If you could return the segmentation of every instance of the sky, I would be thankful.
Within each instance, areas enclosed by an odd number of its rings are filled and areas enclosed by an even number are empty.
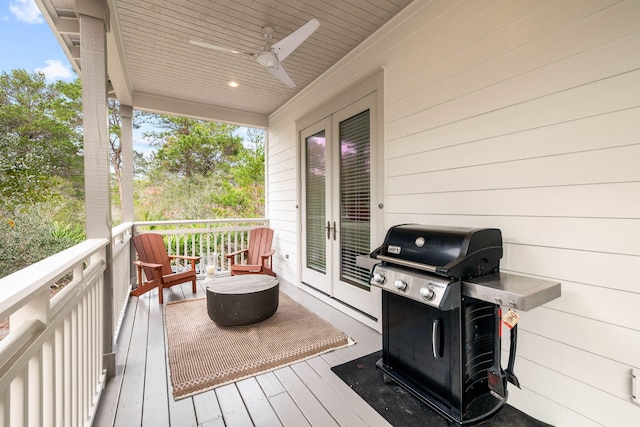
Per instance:
[[[59,79],[70,81],[75,78],[75,73],[46,22],[43,18],[33,0],[0,0],[0,38],[3,42],[0,48],[0,71],[7,72],[13,69],[24,69],[31,72],[40,71],[44,73],[48,80],[53,81]]]
[[[48,81],[52,82],[56,80],[73,81],[77,76],[74,70],[46,22],[43,18],[33,0],[0,0],[0,61],[0,72],[8,73],[14,69],[24,69],[29,72],[34,72],[38,71],[44,73]],[[134,131],[134,149],[147,155],[154,150],[142,136],[142,130]]]

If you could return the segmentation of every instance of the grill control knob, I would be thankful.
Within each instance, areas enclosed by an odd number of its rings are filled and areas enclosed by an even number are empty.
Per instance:
[[[396,289],[400,291],[405,291],[407,287],[408,283],[400,279],[398,279],[397,281],[396,279],[394,286],[395,284]]]
[[[380,284],[384,284],[385,280],[385,276],[379,273],[375,273],[373,277],[373,279],[376,283]]]
[[[426,300],[430,300],[434,298],[435,294],[435,293],[432,288],[426,287],[424,287],[420,289],[420,295]]]

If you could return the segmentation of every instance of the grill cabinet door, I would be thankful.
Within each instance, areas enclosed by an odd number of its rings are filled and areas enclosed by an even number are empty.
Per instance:
[[[395,381],[448,418],[456,421],[484,419],[502,407],[504,401],[493,396],[489,390],[487,375],[489,369],[500,369],[500,321],[499,306],[463,296],[461,308],[447,311],[440,310],[388,291],[383,291],[383,348],[382,369]]]
[[[439,410],[449,414],[459,415],[460,399],[460,309],[443,311],[390,292],[383,291],[383,364],[406,379],[405,385],[429,400],[432,405],[437,405]]]

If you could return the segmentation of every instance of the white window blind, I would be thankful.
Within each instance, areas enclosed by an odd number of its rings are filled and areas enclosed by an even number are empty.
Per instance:
[[[326,142],[324,130],[305,139],[306,172],[306,255],[306,267],[324,274],[326,273],[326,224],[325,187],[326,179],[325,146]]]
[[[339,123],[340,155],[340,204],[341,208],[340,235],[341,258],[340,263],[340,270],[341,280],[363,288],[368,288],[369,271],[356,265],[356,256],[369,253],[370,243],[370,112],[367,110]]]

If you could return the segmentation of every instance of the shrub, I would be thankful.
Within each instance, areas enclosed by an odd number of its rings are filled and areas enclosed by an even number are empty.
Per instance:
[[[6,276],[83,241],[85,237],[84,228],[78,222],[67,224],[52,219],[53,206],[49,203],[40,203],[31,205],[14,207],[10,212],[4,208],[0,213],[0,277]]]

